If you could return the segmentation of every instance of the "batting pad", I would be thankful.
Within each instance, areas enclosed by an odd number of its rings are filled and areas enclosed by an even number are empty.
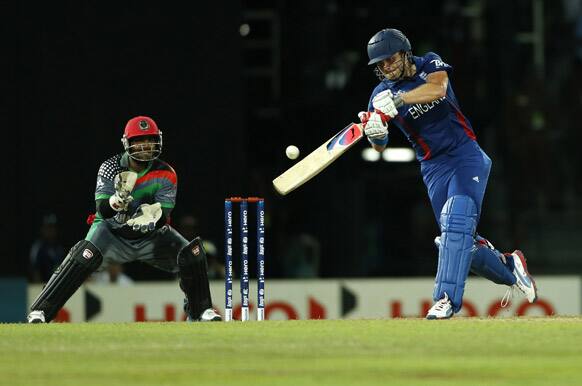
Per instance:
[[[497,284],[502,284],[510,286],[514,284],[516,280],[510,268],[504,264],[499,256],[500,252],[492,249],[485,245],[476,243],[476,248],[473,254],[471,266],[471,271],[480,276],[492,281]]]
[[[442,209],[440,221],[441,229],[441,240],[439,250],[439,258],[433,298],[435,302],[444,297],[446,292],[453,305],[453,309],[455,313],[459,312],[462,306],[462,301],[466,279],[468,275],[471,263],[474,245],[474,238],[478,217],[476,204],[470,196],[457,195],[449,198]]]
[[[470,269],[474,273],[497,284],[502,284],[510,286],[514,284],[516,280],[509,262],[506,264],[501,261],[501,252],[478,241],[478,239],[481,237],[477,235],[473,250],[473,252]],[[440,236],[435,238],[435,244],[437,248],[440,248]]]

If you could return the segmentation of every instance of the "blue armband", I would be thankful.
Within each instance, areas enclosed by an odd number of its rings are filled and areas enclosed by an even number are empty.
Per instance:
[[[380,139],[373,139],[368,137],[368,141],[372,144],[380,146],[386,146],[388,142],[388,136],[387,134],[384,138]]]

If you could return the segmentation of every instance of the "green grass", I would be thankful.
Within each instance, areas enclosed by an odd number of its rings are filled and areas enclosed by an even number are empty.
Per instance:
[[[370,385],[582,385],[582,318],[563,318],[478,319],[458,318],[445,321],[428,321],[419,319],[308,321],[279,321],[194,324],[186,323],[68,324],[31,325],[21,324],[0,324],[0,385],[73,385],[77,386],[106,385]]]

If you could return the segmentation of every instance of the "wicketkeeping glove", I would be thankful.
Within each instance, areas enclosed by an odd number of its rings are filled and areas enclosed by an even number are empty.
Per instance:
[[[146,233],[155,229],[156,223],[161,217],[163,213],[159,202],[154,204],[143,204],[138,208],[136,212],[126,223],[129,226],[135,231],[141,231],[142,233]]]
[[[125,171],[120,173],[115,176],[114,180],[115,194],[110,197],[109,200],[110,205],[115,211],[119,211],[126,210],[130,202],[133,201],[133,197],[130,194],[136,182],[137,178],[137,173],[129,171]]]

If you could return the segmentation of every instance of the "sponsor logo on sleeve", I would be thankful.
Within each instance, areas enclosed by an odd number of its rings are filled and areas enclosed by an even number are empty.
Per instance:
[[[449,66],[446,63],[439,59],[433,59],[435,60],[431,60],[430,63],[433,63],[437,68],[442,67],[444,67]]]

